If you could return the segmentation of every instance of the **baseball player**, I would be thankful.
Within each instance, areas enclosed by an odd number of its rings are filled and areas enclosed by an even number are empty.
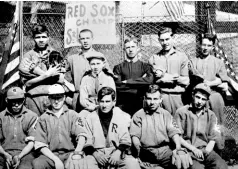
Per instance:
[[[50,168],[63,169],[65,168],[70,169],[74,169],[73,165],[77,165],[78,160],[82,158],[83,154],[82,150],[86,140],[87,140],[87,134],[82,120],[78,118],[78,115],[75,111],[68,109],[66,105],[64,104],[65,100],[65,91],[63,87],[59,84],[53,84],[49,89],[49,100],[51,105],[44,114],[40,116],[39,120],[36,126],[35,139],[35,149],[40,151],[40,156],[34,160],[32,164],[34,169],[46,169]]]
[[[149,62],[151,66],[152,64],[154,74],[156,79],[156,83],[161,87],[162,92],[163,104],[164,108],[168,111],[173,115],[177,109],[183,105],[182,99],[182,95],[185,91],[186,86],[189,84],[188,67],[188,58],[185,53],[178,51],[173,45],[174,36],[173,30],[169,27],[162,27],[158,33],[158,39],[162,47],[161,51],[149,58]]]
[[[59,78],[59,74],[61,69],[59,65],[55,66],[50,66],[49,61],[49,57],[51,52],[55,51],[49,44],[49,34],[46,25],[35,25],[32,30],[33,38],[35,43],[35,47],[24,55],[19,66],[20,76],[21,74],[22,81],[25,85],[27,93],[31,94],[33,97],[26,97],[26,107],[36,113],[40,116],[46,109],[49,105],[49,101],[47,95],[48,91],[48,87],[53,83],[50,82],[54,81],[55,84]]]
[[[88,143],[84,153],[88,155],[84,159],[90,169],[105,168],[111,167],[118,168],[127,168],[133,169],[140,168],[136,160],[131,156],[125,153],[131,145],[131,141],[128,129],[130,122],[130,116],[117,107],[115,107],[116,95],[115,90],[109,87],[104,87],[99,90],[98,95],[98,100],[99,106],[98,110],[92,112],[86,117],[86,121],[88,128],[88,130],[92,138]]]
[[[118,105],[121,105],[123,110],[132,115],[133,114],[138,110],[140,109],[142,104],[137,104],[143,101],[142,100],[143,95],[139,95],[140,91],[144,90],[143,87],[153,83],[154,78],[153,77],[152,68],[148,63],[142,62],[139,58],[142,56],[139,56],[139,42],[137,38],[133,36],[132,36],[124,40],[124,48],[126,55],[126,56],[125,60],[121,63],[115,66],[113,70],[114,74],[118,77],[115,80],[115,81],[120,90],[117,90],[118,96],[118,102],[117,100]]]
[[[93,33],[90,29],[84,29],[80,31],[78,39],[81,45],[81,50],[79,53],[71,55],[67,58],[68,64],[67,63],[66,74],[67,76],[72,77],[72,81],[76,89],[76,90],[80,90],[80,87],[81,81],[86,71],[90,70],[90,67],[87,57],[90,56],[90,53],[95,51],[96,50],[92,48],[94,38]],[[73,102],[73,109],[79,112],[83,109],[82,108],[80,105],[79,93],[75,93],[74,95]],[[105,58],[105,67],[108,71],[112,73],[111,69],[110,69],[108,61]]]
[[[213,50],[216,37],[213,35],[209,34],[205,34],[201,41],[201,55],[192,59],[191,60],[191,72],[197,76],[199,76],[205,84],[206,83],[212,90],[212,92],[209,98],[209,101],[211,109],[216,115],[218,119],[218,124],[223,125],[225,120],[224,115],[224,108],[225,106],[224,101],[220,93],[219,92],[219,86],[225,84],[226,86],[228,81],[229,83],[229,78],[223,62],[221,59],[215,57],[212,53]]]
[[[1,141],[0,148],[0,168],[3,169],[9,168],[28,169],[32,169],[31,162],[34,158],[33,154],[30,152],[33,148],[34,144],[34,133],[35,129],[34,129],[37,119],[37,115],[33,112],[24,106],[25,98],[25,93],[21,88],[17,87],[11,87],[7,92],[6,100],[7,104],[7,108],[0,113],[0,143]]]
[[[103,54],[99,52],[91,52],[89,56],[87,58],[89,62],[91,70],[83,77],[81,82],[80,89],[80,102],[83,108],[89,111],[94,111],[97,107],[98,106],[97,101],[97,94],[100,88],[104,86],[110,87],[116,90],[115,82],[114,81],[111,74],[109,72],[104,69],[105,63],[105,58]]]
[[[139,158],[139,161],[142,168],[158,167],[169,168],[167,169],[176,168],[189,168],[190,165],[192,165],[192,161],[189,155],[185,149],[181,149],[180,138],[180,131],[172,117],[171,113],[164,109],[160,107],[162,101],[160,88],[156,85],[150,85],[145,95],[145,107],[137,112],[133,115],[131,124],[130,129],[130,134],[132,138],[132,143],[136,150],[134,155]]]
[[[205,83],[201,83],[194,87],[192,96],[193,100],[191,105],[187,105],[180,108],[176,111],[175,118],[177,123],[182,133],[183,138],[188,144],[186,145],[183,143],[191,152],[193,159],[193,164],[192,169],[199,169],[203,168],[216,169],[226,169],[228,168],[225,162],[213,149],[215,145],[219,138],[220,131],[217,125],[217,119],[215,113],[208,109],[206,105],[207,102],[211,93],[210,87]]]

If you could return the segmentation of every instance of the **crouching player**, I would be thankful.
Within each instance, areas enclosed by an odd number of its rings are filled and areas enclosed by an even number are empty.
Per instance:
[[[181,149],[180,138],[180,131],[172,117],[171,113],[164,109],[160,107],[162,100],[161,95],[161,91],[158,85],[150,85],[145,95],[144,99],[145,103],[145,107],[140,110],[133,115],[130,128],[130,132],[132,139],[132,143],[136,150],[134,154],[139,160],[140,166],[145,169],[154,168],[164,168],[168,169],[179,168],[188,169],[192,164],[192,160],[190,156],[185,149]]]
[[[105,168],[118,168],[135,169],[140,168],[138,163],[136,159],[126,153],[127,149],[131,146],[131,140],[128,129],[130,121],[130,116],[117,107],[115,107],[116,99],[116,91],[109,87],[102,87],[98,93],[98,97],[99,109],[91,113],[86,117],[86,121],[88,129],[91,134],[92,139],[89,139],[93,142],[88,142],[85,152],[87,155],[84,160],[86,161],[88,168],[92,169]]]
[[[37,119],[37,115],[33,112],[28,109],[24,106],[25,98],[24,92],[21,88],[17,87],[11,87],[7,92],[6,103],[7,101],[7,108],[0,113],[0,169],[10,168],[19,169],[31,169],[31,161],[35,158],[31,152],[33,148],[34,144],[34,127],[36,123]]]
[[[208,109],[206,105],[207,105],[211,91],[210,87],[204,83],[196,85],[193,91],[192,99],[192,104],[184,106],[178,109],[175,115],[176,121],[179,127],[182,132],[182,138],[188,142],[181,143],[185,146],[190,150],[193,158],[193,164],[192,169],[202,169],[206,168],[213,169],[226,169],[228,168],[225,162],[213,149],[216,143],[220,143],[219,139],[221,139],[219,128],[217,125],[217,118],[214,112]]]
[[[84,146],[87,139],[87,133],[84,127],[84,123],[78,117],[78,115],[75,111],[68,109],[66,105],[64,104],[65,100],[65,91],[63,87],[58,84],[54,84],[49,89],[49,96],[50,106],[43,115],[41,115],[38,122],[36,126],[35,143],[35,149],[39,150],[42,154],[33,161],[33,168],[36,169],[52,169],[50,168],[61,169],[68,168],[72,169],[72,166],[76,165],[79,160],[83,155],[82,150]],[[77,143],[74,142],[76,139]]]

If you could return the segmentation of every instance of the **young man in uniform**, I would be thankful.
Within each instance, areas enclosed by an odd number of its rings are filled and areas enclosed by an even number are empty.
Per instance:
[[[196,75],[203,79],[203,82],[207,84],[212,90],[212,92],[209,98],[209,101],[211,109],[216,115],[218,119],[218,124],[220,125],[224,125],[224,105],[225,107],[224,101],[221,95],[218,91],[219,91],[219,87],[222,83],[227,84],[228,81],[229,83],[229,78],[224,64],[222,60],[212,55],[212,52],[214,48],[214,45],[216,37],[213,35],[209,34],[205,34],[201,41],[201,55],[199,55],[199,57],[191,59],[191,72]]]
[[[33,154],[31,152],[34,146],[34,133],[35,129],[34,129],[37,119],[37,115],[28,109],[24,106],[25,98],[25,93],[21,88],[17,87],[11,87],[7,92],[6,100],[7,104],[7,108],[0,113],[0,143],[1,141],[0,150],[0,169],[10,168],[27,169],[32,169],[31,162],[34,158]]]
[[[154,167],[162,167],[168,169],[176,168],[173,164],[175,164],[177,168],[181,168],[181,162],[183,167],[183,168],[187,168],[193,163],[189,155],[184,149],[181,149],[180,138],[180,131],[173,119],[172,115],[166,110],[160,107],[162,101],[160,88],[156,85],[150,85],[145,95],[145,107],[137,112],[133,115],[131,124],[130,129],[130,134],[132,138],[132,143],[136,150],[135,156],[139,158],[140,163],[141,167],[145,168]]]
[[[34,169],[47,169],[54,168],[59,169],[70,168],[73,163],[77,164],[78,160],[82,158],[82,150],[84,146],[87,139],[87,134],[84,126],[84,122],[78,118],[78,115],[75,111],[68,109],[66,105],[64,104],[65,100],[65,91],[63,87],[59,84],[53,84],[49,89],[49,99],[51,106],[46,111],[43,115],[41,115],[36,126],[35,139],[35,149],[41,152],[40,156],[35,159],[32,164]]]
[[[193,158],[193,164],[192,169],[199,169],[203,168],[216,169],[226,169],[228,168],[225,162],[213,149],[216,143],[219,143],[220,133],[219,129],[217,125],[217,120],[216,115],[212,111],[208,109],[207,104],[206,104],[211,93],[210,87],[205,83],[200,83],[194,88],[192,96],[193,100],[191,105],[187,105],[182,107],[178,109],[175,115],[176,122],[182,133],[182,137],[188,143],[187,145],[183,144],[190,150]]]
[[[183,105],[181,94],[185,92],[185,87],[189,84],[188,67],[188,58],[184,53],[177,50],[173,45],[173,32],[171,28],[167,27],[162,27],[158,33],[158,39],[162,47],[161,51],[155,55],[152,56],[149,60],[150,65],[152,65],[154,74],[156,78],[156,82],[161,88],[162,92],[163,104],[164,108],[168,111],[173,115],[177,109]]]
[[[138,40],[136,37],[132,36],[124,41],[124,49],[126,53],[126,60],[121,63],[115,66],[113,70],[114,73],[117,78],[115,81],[119,88],[121,84],[125,84],[128,89],[129,87],[129,89],[125,91],[126,90],[121,91],[126,95],[122,95],[118,92],[119,98],[122,100],[118,100],[119,104],[123,105],[125,111],[130,114],[134,114],[137,110],[141,108],[140,105],[141,107],[140,101],[137,94],[140,89],[138,86],[148,85],[153,83],[153,78],[152,67],[147,63],[145,63],[139,60],[138,56],[139,44]]]
[[[90,134],[92,138],[91,142],[88,142],[88,147],[84,149],[87,155],[84,160],[87,162],[88,168],[92,169],[107,168],[107,167],[118,168],[135,169],[140,168],[138,162],[131,156],[126,153],[127,149],[131,146],[131,141],[128,129],[130,122],[130,116],[117,107],[115,107],[116,98],[116,94],[115,90],[109,87],[103,87],[98,93],[98,97],[99,109],[87,115],[86,121],[88,128]]]
[[[84,29],[80,31],[79,36],[79,41],[81,45],[81,50],[82,50],[79,54],[75,54],[70,56],[67,58],[68,64],[67,70],[66,70],[68,75],[69,74],[71,75],[68,77],[72,77],[72,80],[76,90],[80,91],[80,87],[81,81],[86,71],[90,70],[90,67],[87,57],[90,56],[90,53],[96,51],[92,48],[94,36],[93,38],[93,33],[91,30],[87,29]],[[78,113],[81,109],[80,104],[79,93],[75,93],[73,100],[73,109],[77,111]],[[105,68],[110,72],[112,72],[106,59],[105,60]]]
[[[49,105],[49,101],[47,97],[48,88],[53,77],[59,79],[60,66],[53,67],[49,65],[49,56],[51,52],[55,51],[49,44],[49,37],[47,28],[43,25],[35,25],[32,31],[33,37],[35,43],[35,47],[24,55],[19,66],[20,75],[21,75],[23,83],[26,85],[26,92],[32,95],[32,97],[26,97],[26,107],[36,113],[40,116],[46,109]],[[30,83],[27,86],[27,81],[31,80],[34,78],[40,77],[39,76],[43,77],[35,83]]]
[[[89,111],[93,111],[98,107],[97,100],[97,94],[100,88],[104,87],[105,86],[110,87],[116,90],[116,88],[114,80],[112,76],[107,72],[104,73],[103,69],[105,65],[105,58],[103,54],[99,52],[91,52],[87,59],[88,59],[90,66],[91,70],[82,79],[80,87],[80,100],[81,106],[85,109]]]

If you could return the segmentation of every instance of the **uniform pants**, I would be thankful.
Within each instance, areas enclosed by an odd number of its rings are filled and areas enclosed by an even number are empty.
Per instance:
[[[183,104],[181,94],[171,94],[163,93],[162,96],[162,104],[165,110],[166,110],[170,112],[173,117],[177,109],[183,106]]]
[[[22,158],[20,163],[18,167],[16,168],[19,169],[32,169],[32,167],[31,163],[34,159],[34,157],[32,153],[30,153],[28,154]],[[6,161],[4,157],[2,156],[0,156],[0,169],[5,169],[7,168],[6,163]]]
[[[55,165],[53,161],[49,158],[44,155],[40,155],[40,156],[32,161],[32,163],[33,169],[55,169]],[[63,163],[65,163],[68,158],[70,153],[64,153],[66,154],[58,155],[56,154]]]
[[[139,163],[138,162],[134,157],[130,155],[126,155],[125,158],[120,161],[117,167],[114,168],[118,169],[140,169]],[[82,169],[99,169],[103,168],[104,169],[101,165],[100,167],[99,165],[94,157],[90,155],[87,156],[83,159],[81,159],[86,161],[86,166],[84,162],[84,167],[82,167]],[[81,166],[80,168],[81,169]]]
[[[192,164],[191,169],[228,169],[228,167],[226,163],[218,154],[213,151],[206,157],[205,156],[205,160],[201,162],[199,161],[193,160],[193,166]]]
[[[140,165],[142,169],[158,168],[171,169],[176,169],[175,165],[172,165],[172,150],[168,147],[170,146],[163,146],[165,147],[155,148],[145,149],[141,149],[139,159],[140,157]]]
[[[42,115],[49,106],[50,105],[49,101],[48,96],[38,96],[36,97],[28,97],[27,96],[26,101],[25,103],[27,108],[34,112],[39,116]]]
[[[224,110],[225,104],[223,98],[220,93],[213,91],[209,98],[209,104],[211,108],[211,110],[215,113],[218,120],[218,124],[224,124]]]

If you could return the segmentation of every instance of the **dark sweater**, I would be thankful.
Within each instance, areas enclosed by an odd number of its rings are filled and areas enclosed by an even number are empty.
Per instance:
[[[138,60],[135,62],[129,62],[125,60],[125,61],[114,67],[113,72],[119,78],[114,82],[119,83],[122,81],[127,80],[127,83],[130,84],[152,84],[153,82],[153,78],[152,67],[147,63],[141,62],[143,61]],[[142,76],[147,75],[144,77]]]

